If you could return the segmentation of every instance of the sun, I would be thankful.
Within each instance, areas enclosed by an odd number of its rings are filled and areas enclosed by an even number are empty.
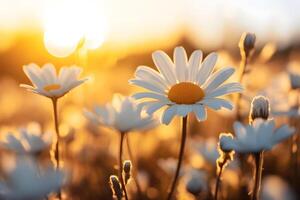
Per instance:
[[[44,43],[47,50],[50,54],[59,57],[66,57],[73,53],[76,50],[78,43],[84,39],[84,48],[91,49],[95,49],[101,46],[105,40],[107,35],[108,29],[107,21],[104,12],[100,9],[104,7],[99,6],[99,2],[95,1],[89,1],[79,0],[75,1],[69,0],[64,0],[55,3],[57,4],[48,5],[44,12],[44,18],[43,22],[44,26]]]

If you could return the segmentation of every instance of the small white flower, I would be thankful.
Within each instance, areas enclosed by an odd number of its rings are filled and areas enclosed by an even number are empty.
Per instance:
[[[126,132],[136,130],[144,130],[152,127],[156,125],[156,121],[153,117],[142,112],[142,107],[137,105],[134,99],[130,97],[125,97],[116,93],[113,97],[112,102],[108,103],[104,106],[96,106],[94,109],[94,113],[85,110],[84,113],[87,118],[93,122],[98,124],[107,126],[115,129],[122,132]]]
[[[238,122],[234,122],[234,128],[236,139],[230,136],[225,134],[220,136],[220,145],[221,149],[226,151],[233,150],[240,153],[255,153],[263,151],[272,149],[273,146],[279,143],[289,137],[295,132],[294,128],[284,125],[279,128],[275,129],[275,124],[274,120],[264,120],[259,118],[254,120],[252,124],[245,126]]]
[[[51,142],[51,138],[47,136],[49,136],[49,134],[33,133],[28,132],[26,129],[21,129],[20,131],[20,135],[21,136],[17,137],[12,133],[8,133],[6,137],[6,141],[0,143],[2,147],[16,152],[17,153],[22,154],[26,154],[26,153],[30,154],[34,154],[42,152],[42,151],[50,146]]]
[[[25,73],[30,80],[32,82],[33,86],[22,84],[20,86],[25,88],[30,91],[50,98],[58,98],[63,96],[67,93],[72,89],[78,86],[89,79],[87,78],[78,80],[80,74],[83,70],[81,68],[76,66],[66,67],[62,67],[58,75],[55,68],[52,64],[46,64],[41,68],[32,62],[31,64],[23,66],[23,69]]]
[[[39,200],[45,198],[49,193],[57,191],[63,185],[63,181],[65,176],[63,172],[59,170],[56,170],[51,168],[45,169],[41,169],[33,159],[23,158],[19,158],[14,169],[7,175],[7,182],[0,182],[0,195],[1,199],[16,200]]]
[[[222,84],[235,72],[234,68],[228,67],[222,69],[212,74],[217,58],[217,53],[212,53],[207,56],[202,63],[202,52],[199,50],[193,52],[189,60],[183,47],[176,47],[174,51],[174,64],[171,60],[163,51],[157,51],[152,54],[154,62],[159,71],[159,73],[149,67],[143,66],[138,67],[135,73],[135,78],[129,81],[130,83],[148,90],[150,92],[143,92],[132,95],[135,99],[152,99],[144,103],[147,114],[151,114],[163,107],[167,106],[162,116],[161,122],[168,125],[175,115],[185,116],[189,113],[194,112],[198,120],[201,121],[206,120],[206,106],[215,110],[223,108],[232,109],[233,107],[231,102],[220,97],[224,95],[243,91],[242,86],[238,83],[230,83]]]

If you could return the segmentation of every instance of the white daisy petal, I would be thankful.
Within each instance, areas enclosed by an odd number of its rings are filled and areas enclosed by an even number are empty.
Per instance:
[[[214,73],[208,80],[203,87],[204,91],[209,93],[209,91],[211,91],[215,89],[225,81],[234,73],[235,69],[230,67],[226,67]]]
[[[38,87],[42,87],[44,85],[44,81],[39,77],[39,73],[40,69],[38,68],[36,64],[31,64],[23,66],[23,70],[24,72],[33,84],[34,86]]]
[[[174,66],[172,62],[168,56],[168,55],[161,51],[157,51],[152,54],[152,56],[153,60],[156,66],[160,72],[162,74],[169,85],[172,85],[176,83],[176,79],[174,71]]]
[[[200,67],[200,66],[202,59],[202,55],[203,55],[201,50],[198,50],[194,51],[190,57],[188,64],[189,74],[188,80],[192,82],[195,82],[197,77],[197,73]]]
[[[175,69],[177,80],[181,82],[186,80],[187,64],[187,56],[185,51],[183,47],[176,47],[174,51],[174,56],[173,56],[175,67]]]
[[[165,92],[164,88],[162,87],[160,87],[150,82],[142,80],[136,79],[131,80],[129,81],[130,83],[135,85],[149,90],[153,92],[160,93],[164,94]]]
[[[167,104],[163,102],[155,101],[157,102],[154,102],[151,104],[147,106],[145,110],[146,110],[147,114],[152,115],[153,113],[161,108]]]
[[[42,76],[46,83],[48,85],[52,84],[57,83],[57,79],[56,70],[53,64],[49,63],[45,64],[41,69],[41,73],[40,75]]]
[[[243,88],[241,84],[239,83],[228,83],[223,85],[222,85],[215,89],[216,90],[211,91],[208,93],[206,93],[206,97],[209,98],[221,96],[229,94],[238,92],[242,92],[243,90]]]
[[[200,105],[196,105],[198,104],[194,105],[193,104],[193,109],[195,114],[198,121],[205,121],[207,118],[206,110],[205,110],[204,106]]]
[[[131,96],[136,99],[148,98],[155,99],[163,101],[169,102],[168,98],[165,96],[160,94],[149,92],[139,92],[141,93],[137,93]]]
[[[162,76],[155,70],[149,67],[144,66],[140,66],[136,69],[135,76],[135,77],[141,79],[141,80],[145,80],[149,81],[154,82],[158,85],[160,85],[166,89],[168,88],[168,85]]]
[[[182,117],[185,117],[188,113],[192,111],[192,106],[188,105],[178,105],[177,108],[177,114]]]
[[[168,107],[164,112],[162,116],[161,121],[163,124],[168,125],[176,114],[177,108],[177,106],[175,105]]]
[[[207,106],[213,109],[218,110],[222,108],[226,108],[230,110],[234,109],[233,108],[233,104],[229,101],[224,99],[214,98],[208,98],[210,99],[205,99],[201,101],[202,104]]]
[[[274,142],[273,143],[274,145],[291,136],[295,131],[295,129],[290,127],[286,125],[282,126],[275,131],[273,139]]]
[[[201,85],[205,83],[209,76],[212,72],[216,63],[217,59],[217,54],[215,53],[211,53],[205,58],[197,74],[197,80],[196,80],[199,85]]]

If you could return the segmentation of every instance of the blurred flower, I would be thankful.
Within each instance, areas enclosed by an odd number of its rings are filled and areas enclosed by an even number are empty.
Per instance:
[[[23,154],[27,153],[32,154],[37,154],[41,152],[50,146],[51,142],[51,138],[47,136],[49,136],[49,134],[33,133],[27,132],[29,131],[25,129],[21,129],[20,132],[20,138],[16,137],[13,133],[8,133],[6,137],[6,141],[0,143],[2,147],[17,152],[15,153]]]
[[[46,64],[41,68],[32,62],[31,64],[23,66],[23,69],[25,73],[30,80],[32,82],[33,86],[22,84],[20,86],[25,88],[30,91],[50,98],[58,98],[63,96],[67,93],[72,89],[76,87],[85,82],[89,78],[78,80],[80,74],[82,69],[76,66],[66,67],[61,68],[58,76],[55,67],[51,64]]]
[[[269,100],[265,97],[260,95],[259,96],[255,96],[252,101],[251,104],[250,112],[249,116],[250,120],[248,121],[252,121],[256,119],[257,118],[261,118],[267,120],[269,116],[270,110]]]
[[[289,76],[292,90],[293,89],[299,89],[300,87],[300,74],[298,74],[292,71],[290,71],[288,72]]]
[[[119,94],[114,94],[113,98],[111,103],[108,103],[104,106],[96,106],[94,109],[94,113],[85,110],[84,113],[87,118],[93,122],[97,124],[108,126],[117,130],[121,132],[126,132],[134,130],[144,130],[152,127],[156,125],[156,121],[153,117],[142,112],[142,107],[136,104],[135,100],[130,97],[125,97]]]
[[[203,156],[205,160],[209,162],[210,164],[215,165],[216,163],[216,161],[219,156],[219,154],[217,146],[217,142],[215,138],[211,137],[205,140],[206,141],[193,142],[193,145],[192,145],[197,152],[198,153],[202,156]]]
[[[195,170],[197,169],[192,169],[188,171],[186,177],[186,187],[187,191],[196,196],[198,196],[201,192],[206,191],[207,191],[208,187],[207,182],[207,175],[205,171]]]
[[[173,158],[167,158],[165,159],[159,159],[157,162],[158,166],[166,172],[166,173],[171,174],[175,173],[177,164],[177,160]],[[183,175],[185,173],[186,169],[186,167],[182,167],[180,171],[180,175]]]
[[[217,110],[224,108],[231,109],[234,107],[230,101],[218,97],[224,95],[242,91],[242,86],[238,83],[229,83],[221,85],[236,71],[233,68],[229,67],[224,68],[212,74],[217,58],[217,53],[212,53],[207,56],[201,64],[202,52],[199,50],[193,52],[189,60],[183,47],[176,47],[174,51],[174,64],[171,60],[163,51],[157,51],[152,54],[154,62],[159,71],[158,72],[148,67],[141,66],[136,70],[134,79],[130,80],[130,83],[149,90],[151,92],[144,92],[133,94],[134,98],[139,99],[154,99],[151,101],[147,101],[143,103],[148,114],[151,114],[165,106],[169,106],[164,112],[161,119],[162,123],[169,124],[175,115],[184,116],[191,112],[195,113],[198,120],[201,121],[207,119],[205,106]]]
[[[63,184],[65,175],[62,171],[49,168],[45,170],[40,168],[37,164],[33,159],[23,158],[19,158],[17,161],[16,166],[7,176],[8,178],[6,182],[0,182],[0,195],[1,199],[18,200],[39,200],[45,198],[49,194],[58,190]]]
[[[281,178],[277,176],[271,175],[272,176],[268,176],[263,179],[262,184],[261,199],[264,200],[296,200],[295,194],[294,193],[287,183]]]
[[[224,134],[220,136],[220,145],[221,149],[225,151],[234,150],[240,153],[255,153],[260,152],[264,150],[270,150],[275,144],[279,143],[287,138],[293,134],[295,130],[287,125],[284,125],[279,128],[275,129],[275,124],[274,120],[264,120],[259,118],[254,120],[252,124],[245,126],[238,122],[234,122],[234,130],[236,135],[236,139],[228,135],[224,135]]]

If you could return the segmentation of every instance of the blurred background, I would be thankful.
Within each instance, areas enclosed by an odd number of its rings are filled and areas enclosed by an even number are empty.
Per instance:
[[[279,74],[289,67],[299,68],[300,54],[300,1],[296,0],[145,0],[25,0],[0,0],[0,132],[2,137],[10,130],[14,130],[19,127],[26,127],[34,122],[41,124],[43,130],[53,131],[51,103],[48,99],[29,93],[19,87],[19,83],[29,83],[22,70],[22,66],[33,62],[39,64],[52,63],[58,68],[74,64],[84,67],[84,76],[91,76],[91,81],[73,91],[60,101],[59,108],[62,134],[66,136],[65,161],[66,169],[70,165],[73,176],[65,191],[69,199],[112,199],[107,177],[116,172],[118,142],[118,133],[90,124],[82,114],[83,108],[91,108],[95,104],[103,104],[111,100],[114,93],[129,95],[138,89],[127,84],[132,77],[137,66],[142,65],[154,66],[151,57],[153,51],[160,49],[172,56],[174,47],[184,46],[189,56],[193,50],[200,49],[206,54],[216,50],[219,54],[217,67],[232,66],[239,67],[240,57],[238,42],[243,32],[255,32],[257,40],[255,50],[249,65],[252,71],[243,81],[250,96],[270,85],[275,74]],[[158,163],[149,166],[149,159],[154,164],[158,160],[177,156],[179,141],[179,129],[180,125],[179,120],[168,126],[163,125],[145,133],[131,133],[132,142],[137,144],[143,141],[144,145],[140,145],[134,152],[139,168],[141,181],[144,185],[145,199],[162,199],[171,180],[171,175]],[[210,112],[208,120],[200,124],[191,118],[190,128],[191,142],[204,141],[213,136],[215,146],[220,132],[231,132],[235,113],[225,112],[218,113]],[[299,186],[293,184],[288,170],[288,160],[281,155],[289,155],[290,148],[286,147],[266,155],[264,176],[271,176],[281,183],[270,188],[282,187],[283,182],[296,193]],[[213,184],[215,175],[215,165],[204,162],[206,157],[188,148],[186,155],[187,163],[194,167],[208,171],[208,185]],[[232,170],[225,187],[238,192],[238,170]],[[241,199],[241,192],[227,194],[229,190],[223,194],[230,199]],[[181,190],[179,199],[196,199]],[[249,107],[245,106],[245,120]],[[132,190],[134,195],[135,188],[133,183]],[[277,158],[283,158],[278,164]],[[287,119],[279,119],[283,123]]]

